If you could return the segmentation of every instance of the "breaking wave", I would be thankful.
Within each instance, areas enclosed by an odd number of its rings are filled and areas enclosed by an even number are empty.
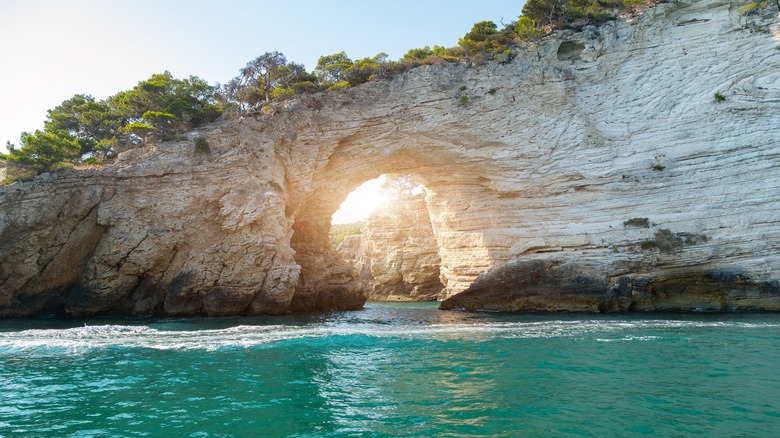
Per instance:
[[[0,354],[11,354],[24,351],[34,351],[60,353],[64,351],[76,352],[105,348],[144,348],[166,350],[204,350],[208,351],[272,346],[285,341],[335,339],[352,336],[440,341],[480,342],[494,339],[523,338],[546,338],[588,336],[600,342],[661,341],[668,338],[686,339],[685,334],[700,329],[761,329],[780,327],[779,323],[751,323],[735,321],[697,321],[656,319],[648,320],[612,320],[584,319],[507,322],[486,322],[443,324],[430,324],[326,323],[299,325],[243,325],[214,329],[182,329],[175,323],[136,325],[120,325],[108,324],[56,329],[34,329],[0,332]]]

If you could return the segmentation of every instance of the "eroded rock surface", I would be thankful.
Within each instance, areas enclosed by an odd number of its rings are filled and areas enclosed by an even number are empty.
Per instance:
[[[366,291],[367,299],[378,301],[432,301],[438,299],[444,288],[440,280],[440,259],[438,255],[438,246],[435,240],[424,195],[420,194],[395,199],[383,208],[379,209],[370,216],[361,234],[347,237],[338,248],[339,253],[349,262],[354,265],[362,288]]]
[[[631,260],[624,258],[616,258],[606,267],[601,256],[596,253],[584,256],[548,255],[510,262],[480,276],[467,290],[444,301],[440,307],[445,310],[524,312],[584,312],[588,313],[642,311],[705,311],[716,312],[764,310],[780,311],[780,281],[756,282],[741,274],[718,269],[704,270],[693,268],[647,276],[633,274],[612,278],[611,275],[622,272],[632,272]]]
[[[777,283],[780,278],[780,127],[780,31],[776,8],[745,17],[738,2],[704,0],[660,4],[638,16],[578,32],[564,31],[537,46],[530,44],[483,66],[452,64],[420,67],[392,79],[374,81],[353,89],[307,97],[258,119],[219,122],[174,142],[166,142],[125,153],[116,164],[103,169],[62,171],[0,189],[0,316],[19,316],[61,310],[74,314],[115,313],[183,315],[218,315],[356,308],[365,300],[351,267],[328,244],[329,219],[345,196],[360,183],[384,173],[407,173],[428,189],[427,202],[447,296],[469,290],[445,306],[505,310],[525,308],[530,295],[549,309],[588,310],[731,308],[778,309]],[[196,136],[206,137],[212,148],[207,157],[193,153]]]

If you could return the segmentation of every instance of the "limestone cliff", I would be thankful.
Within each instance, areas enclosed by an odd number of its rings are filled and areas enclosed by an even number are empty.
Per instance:
[[[450,308],[516,310],[780,309],[780,127],[780,30],[776,7],[747,17],[738,11],[742,3],[703,0],[662,4],[635,17],[578,32],[562,31],[538,45],[530,44],[483,66],[455,64],[421,67],[389,80],[377,80],[353,89],[310,96],[258,119],[219,122],[191,134],[188,139],[157,144],[123,154],[114,165],[101,169],[62,171],[0,189],[0,316],[13,316],[60,310],[74,314],[121,313],[184,315],[250,314],[360,307],[364,300],[350,266],[328,245],[329,219],[349,190],[383,173],[408,173],[428,188],[428,206]],[[208,139],[212,152],[205,156],[193,153],[196,136]]]
[[[384,301],[429,301],[436,300],[442,292],[444,287],[440,280],[440,259],[423,193],[394,199],[384,208],[379,209],[370,216],[360,235],[350,236],[337,248],[344,259],[355,266],[361,285],[369,300]]]

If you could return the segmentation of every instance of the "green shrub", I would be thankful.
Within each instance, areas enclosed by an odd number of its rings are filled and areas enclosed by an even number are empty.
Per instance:
[[[656,247],[656,243],[653,241],[645,241],[641,243],[641,249],[646,250],[648,250]]]
[[[661,171],[665,170],[666,167],[662,165],[653,165],[652,168],[655,171]]]
[[[536,21],[526,16],[521,16],[514,26],[514,31],[521,41],[534,41],[539,39],[545,35],[545,30],[537,25]]]
[[[195,141],[195,147],[194,149],[195,153],[199,154],[203,154],[205,155],[210,154],[210,146],[207,140],[203,137],[198,137]]]
[[[655,244],[661,252],[671,252],[675,250],[681,249],[683,246],[683,239],[667,229],[659,229],[655,234]]]
[[[104,155],[94,155],[87,158],[83,160],[83,165],[94,166],[100,166],[104,164],[105,164],[106,159]]]
[[[330,86],[327,90],[330,91],[346,88],[350,87],[350,83],[347,81],[343,80],[337,82]]]
[[[707,236],[702,234],[692,233],[686,233],[682,232],[677,234],[677,238],[681,238],[685,246],[695,245],[706,242],[709,240]]]
[[[725,95],[719,92],[716,92],[714,95],[714,100],[719,103],[725,101],[726,99]]]
[[[626,220],[623,224],[624,226],[625,227],[649,228],[649,219],[647,218],[634,218]]]
[[[21,138],[22,142],[22,148],[15,148],[12,144],[7,144],[8,154],[3,154],[2,158],[6,168],[6,177],[11,181],[26,181],[44,172],[53,171],[66,166],[72,166],[77,163],[81,153],[83,142],[78,138],[65,131],[57,130],[41,131],[37,130],[33,133],[23,133]]]
[[[271,91],[270,95],[272,99],[286,99],[290,98],[295,95],[294,89],[287,88],[283,88],[279,87],[281,88],[276,88]]]
[[[470,99],[466,96],[461,96],[459,100],[459,105],[464,106],[468,104],[469,100]]]
[[[329,235],[331,245],[334,249],[348,236],[361,234],[361,229],[366,224],[365,220],[353,223],[332,225]]]
[[[433,52],[429,46],[425,46],[424,48],[411,49],[402,57],[402,61],[415,62],[424,61],[428,58],[433,55]]]
[[[491,88],[488,92],[489,95],[495,95],[497,91],[497,89],[495,88]]]
[[[745,5],[738,9],[738,13],[743,14],[745,14],[757,8],[759,4],[758,2],[752,2]]]

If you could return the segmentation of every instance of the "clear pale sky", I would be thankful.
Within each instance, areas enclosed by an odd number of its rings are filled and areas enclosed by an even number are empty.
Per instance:
[[[20,132],[42,128],[47,111],[75,94],[90,94],[100,100],[130,87],[154,74],[168,70],[176,77],[198,76],[211,83],[228,81],[250,60],[267,51],[280,50],[291,61],[302,63],[311,71],[320,56],[345,51],[353,59],[385,52],[393,59],[399,59],[408,49],[432,45],[454,46],[476,21],[489,20],[506,23],[517,19],[524,0],[413,0],[372,1],[338,0],[325,1],[153,0],[119,1],[99,0],[0,0],[0,151],[6,140],[18,145]]]

